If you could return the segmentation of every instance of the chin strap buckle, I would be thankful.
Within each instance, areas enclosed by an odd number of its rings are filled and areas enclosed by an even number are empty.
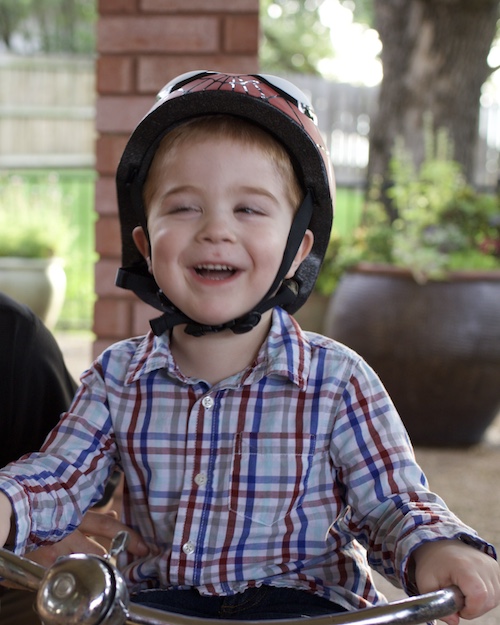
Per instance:
[[[233,333],[238,334],[243,334],[252,330],[260,321],[262,315],[259,312],[253,311],[238,320],[237,321],[232,329]]]
[[[159,336],[176,325],[186,324],[185,333],[192,336],[199,337],[207,334],[220,332],[229,329],[236,334],[243,334],[252,330],[260,321],[263,313],[276,306],[283,306],[293,302],[298,292],[298,284],[292,279],[284,281],[277,293],[271,298],[262,303],[258,308],[237,319],[218,325],[207,325],[195,322],[170,304],[162,292],[158,291],[158,297],[165,311],[163,315],[150,321],[150,325],[155,335]]]

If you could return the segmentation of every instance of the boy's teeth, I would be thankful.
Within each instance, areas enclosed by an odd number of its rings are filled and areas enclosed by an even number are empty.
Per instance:
[[[208,279],[215,280],[223,280],[232,277],[236,273],[236,269],[233,267],[225,264],[208,263],[196,266],[196,271],[199,275]]]
[[[227,265],[217,264],[206,264],[198,266],[198,269],[210,270],[215,271],[231,271],[233,268]]]

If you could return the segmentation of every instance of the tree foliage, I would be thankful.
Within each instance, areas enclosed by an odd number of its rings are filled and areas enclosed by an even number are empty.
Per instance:
[[[260,0],[260,20],[262,37],[260,51],[260,64],[263,71],[273,73],[294,72],[318,74],[318,64],[321,59],[334,55],[329,29],[321,23],[318,10],[323,0]]]
[[[350,0],[350,4],[353,11],[354,20],[359,23],[366,24],[373,27],[374,19],[374,11],[373,0]]]
[[[20,54],[41,52],[51,53],[93,54],[95,49],[95,37],[94,26],[97,15],[96,0],[0,0],[0,39],[7,50]]]

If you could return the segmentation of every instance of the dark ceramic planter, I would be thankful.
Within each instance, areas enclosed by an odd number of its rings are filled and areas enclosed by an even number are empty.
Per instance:
[[[431,281],[423,285],[418,285],[407,271],[381,266],[361,266],[343,277],[332,299],[326,316],[325,333],[357,351],[378,373],[392,398],[407,428],[413,443],[420,446],[466,446],[478,443],[500,410],[500,272],[453,273],[448,281]]]
[[[328,295],[324,295],[317,292],[313,291],[305,303],[294,315],[295,318],[303,330],[316,332],[320,334],[324,334],[324,322],[330,299]]]

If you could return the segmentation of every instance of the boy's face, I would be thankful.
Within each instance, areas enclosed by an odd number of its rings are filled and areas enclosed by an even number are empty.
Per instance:
[[[165,160],[158,179],[153,181],[155,190],[148,208],[148,227],[151,244],[151,270],[159,286],[173,304],[192,319],[202,324],[217,325],[239,317],[251,310],[267,293],[279,269],[294,214],[283,179],[269,158],[258,148],[222,138],[213,138],[179,145]],[[287,277],[291,277],[312,246],[312,234],[308,231]],[[148,245],[142,227],[134,230],[134,239],[143,256],[149,257]]]

